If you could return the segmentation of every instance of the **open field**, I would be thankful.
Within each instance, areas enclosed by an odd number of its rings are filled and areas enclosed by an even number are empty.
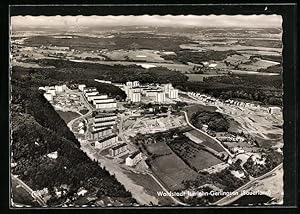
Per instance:
[[[150,161],[151,169],[156,176],[171,190],[177,190],[183,188],[182,181],[186,180],[187,178],[192,179],[197,177],[197,173],[191,169],[171,150],[167,144],[163,143],[159,143],[155,144],[150,145],[152,146],[147,145],[150,149],[154,154],[159,156]],[[156,148],[154,147],[159,146]]]
[[[267,148],[269,148],[273,146],[280,146],[278,145],[283,144],[283,138],[282,136],[276,139],[267,139],[259,137],[256,136],[255,138],[260,147]]]
[[[218,164],[223,162],[210,153],[200,148],[200,146],[191,141],[187,140],[180,140],[178,141],[176,140],[172,142],[169,145],[176,154],[189,165],[189,166],[197,171],[208,168]]]
[[[192,71],[193,66],[189,65],[174,63],[166,63],[158,62],[154,63],[152,62],[150,63],[143,63],[143,65],[149,65],[151,66],[167,68],[171,70],[176,70],[184,73],[188,73]],[[127,61],[98,61],[80,60],[69,60],[71,61],[78,62],[103,64],[104,65],[122,65],[126,66],[133,65],[139,65],[142,64],[137,62],[131,61],[133,62]]]
[[[153,178],[148,175],[132,173],[126,173],[126,174],[129,178],[133,180],[133,182],[140,186],[143,186],[146,192],[154,197],[156,197],[158,200],[158,204],[161,205],[169,205],[174,203],[169,197],[159,196],[158,197],[157,192],[163,191],[161,187],[155,182]]]
[[[276,202],[282,203],[283,201],[283,197],[284,195],[282,191],[283,187],[283,169],[282,167],[276,171],[271,177],[267,177],[264,179],[263,180],[259,180],[257,184],[252,190],[253,191],[258,191],[256,190],[265,191],[270,191],[271,195],[271,197],[276,199],[278,201]]]
[[[167,61],[163,58],[161,58],[158,52],[153,50],[116,50],[103,54],[111,60],[114,61],[124,61],[122,60],[129,61],[133,61],[152,62],[169,62],[173,63],[171,61]]]
[[[282,144],[283,140],[282,137],[283,133],[282,126],[282,114],[276,115],[277,116],[258,110],[245,110],[247,109],[239,110],[239,109],[227,106],[226,108],[220,107],[222,109],[221,113],[228,114],[235,119],[235,120],[239,125],[238,129],[243,131],[245,133],[249,134],[257,140],[258,144],[264,147],[268,148]]]
[[[196,172],[195,172],[186,165],[177,155],[173,154],[170,155],[162,156],[155,159],[155,160],[151,161],[151,168],[155,175],[171,190],[176,190],[181,189],[183,188],[182,181],[189,179],[191,180],[196,178],[197,174]]]
[[[205,135],[204,135],[200,132],[196,130],[191,130],[193,131],[188,132],[197,138],[201,139],[203,140],[202,144],[209,147],[214,150],[218,152],[223,152],[224,150],[220,145],[213,141],[209,140],[208,141],[205,137],[204,139]]]
[[[155,144],[148,144],[146,147],[148,151],[154,154],[159,155],[167,155],[172,153],[172,151],[167,147],[165,143],[157,143]]]

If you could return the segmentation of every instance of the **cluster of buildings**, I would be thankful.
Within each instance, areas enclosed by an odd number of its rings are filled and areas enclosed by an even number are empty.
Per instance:
[[[117,136],[116,132],[117,115],[114,113],[98,113],[98,114],[94,116],[92,125],[93,127],[90,136],[90,140],[95,141],[95,148],[100,149],[109,149],[108,151],[110,156],[113,157],[124,154],[128,151],[127,144],[125,143],[120,143]],[[127,157],[126,160],[126,165],[131,166],[133,166],[137,164],[142,158],[142,156],[140,152],[134,152],[134,153]]]
[[[59,93],[64,92],[67,88],[67,86],[65,85],[54,85],[56,86],[51,86],[39,87],[39,90],[43,90],[45,91],[44,96],[49,102],[53,101],[53,97],[57,95],[57,93]]]
[[[102,114],[97,114],[94,118],[94,122],[93,126],[94,130],[98,130],[104,127],[108,127],[113,128],[116,124],[117,115],[114,113],[100,113]]]
[[[114,157],[127,151],[127,144],[125,143],[119,143],[117,133],[116,135],[116,131],[117,115],[114,113],[98,113],[93,119],[93,127],[90,136],[90,140],[96,141],[95,142],[95,148],[100,149],[105,149],[109,148],[109,152],[110,156]]]
[[[51,86],[39,87],[40,90],[44,90],[45,91],[44,96],[54,107],[58,109],[64,111],[71,110],[78,110],[82,107],[80,102],[80,98],[79,96],[75,94],[64,93],[62,92],[66,92],[67,86],[65,85],[54,85],[56,86]]]
[[[86,126],[84,120],[82,123],[81,121],[78,125],[78,131],[79,129],[78,133],[80,134],[84,134],[86,130]]]
[[[84,84],[79,84],[78,87],[78,89],[84,93],[84,95],[89,102],[92,102],[96,109],[107,109],[116,108],[117,106],[116,100],[107,96],[109,95],[103,94],[99,94],[98,90],[94,87],[86,87],[86,85]]]
[[[281,108],[276,106],[266,107],[260,106],[262,105],[246,102],[229,99],[222,101],[218,99],[212,97],[208,95],[192,92],[189,93],[189,94],[196,97],[200,100],[206,103],[214,104],[218,104],[223,105],[240,107],[251,108],[259,109],[259,110],[267,112],[271,114],[279,114],[283,111],[282,110]]]
[[[126,82],[126,85],[121,88],[125,91],[128,100],[134,103],[141,102],[141,98],[142,96],[154,98],[152,99],[157,103],[165,103],[166,101],[166,96],[167,96],[171,99],[177,99],[178,97],[178,90],[173,88],[172,84],[154,85],[140,85],[139,81],[135,81],[131,82]]]
[[[242,136],[229,134],[229,136],[227,136],[217,137],[218,140],[222,142],[244,142],[246,139],[243,137]]]

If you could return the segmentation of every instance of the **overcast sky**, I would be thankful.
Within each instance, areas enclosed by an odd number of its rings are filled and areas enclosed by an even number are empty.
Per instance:
[[[143,16],[34,16],[15,16],[11,17],[12,26],[83,26],[91,26],[95,25],[102,26],[127,26],[135,25],[154,26],[183,26],[216,27],[265,27],[276,27],[281,28],[282,22],[281,16],[277,15],[243,15],[229,16],[225,15],[215,16],[217,15],[201,16],[190,15],[184,16],[174,16],[168,15],[164,16],[152,15],[154,16],[145,15]]]

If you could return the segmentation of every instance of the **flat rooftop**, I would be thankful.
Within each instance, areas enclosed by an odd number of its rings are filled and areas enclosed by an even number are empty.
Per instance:
[[[115,101],[113,102],[96,102],[96,105],[101,104],[108,104],[117,103]]]
[[[94,134],[104,131],[112,129],[108,126],[107,127],[103,127],[103,128],[96,130],[90,132],[93,134]]]
[[[135,158],[139,153],[140,155],[140,151],[137,151],[133,153],[128,157],[132,159]]]
[[[99,143],[102,143],[115,137],[117,137],[117,135],[115,134],[114,134],[104,137],[103,138],[98,140]]]
[[[117,115],[113,113],[111,114],[99,114],[94,117],[96,118],[103,118],[108,117],[117,116]]]
[[[117,145],[111,148],[112,150],[116,150],[125,146],[127,146],[127,144],[126,143],[122,143],[122,144]]]
[[[116,122],[116,120],[114,119],[110,119],[108,120],[100,121],[96,121],[95,120],[94,125],[99,124],[110,122]]]

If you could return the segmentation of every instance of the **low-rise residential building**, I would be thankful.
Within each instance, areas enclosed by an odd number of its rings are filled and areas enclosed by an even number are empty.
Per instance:
[[[113,133],[113,131],[111,127],[109,126],[105,127],[104,127],[94,130],[91,131],[91,139],[94,140],[98,140],[103,137],[109,135]]]
[[[122,144],[117,145],[109,149],[109,155],[113,157],[126,152],[127,150],[127,145],[126,143],[122,143]]]
[[[112,103],[116,101],[112,98],[108,98],[102,99],[104,98],[100,99],[102,98],[96,98],[98,99],[93,99],[93,104],[96,105],[100,103]]]
[[[94,123],[94,127],[93,125],[94,130],[98,130],[97,129],[109,126],[110,127],[115,125],[116,124],[116,120],[114,119],[110,119],[112,120],[100,121],[95,121]]]
[[[102,122],[110,120],[114,120],[118,118],[118,116],[114,113],[108,113],[106,114],[98,114],[94,117],[94,121],[97,122]]]
[[[101,138],[97,141],[95,143],[95,148],[100,149],[104,149],[117,144],[118,141],[117,136],[116,134],[110,134],[112,135],[105,136]]]
[[[85,92],[85,96],[86,96],[88,100],[90,96],[91,97],[99,94],[99,92],[97,91],[87,91],[89,92]]]
[[[105,99],[101,97],[103,96],[99,95],[99,93],[98,93],[94,95],[90,95],[94,92],[89,93],[87,96],[86,95],[88,101],[90,102],[95,100],[96,99]]]
[[[281,108],[279,107],[274,106],[272,107],[268,107],[268,113],[273,114],[280,114],[281,112]]]
[[[125,163],[128,166],[133,166],[137,164],[138,162],[142,160],[142,153],[140,151],[136,151],[126,158]]]
[[[105,109],[116,108],[117,107],[117,103],[114,101],[115,102],[111,102],[105,103],[106,102],[102,103],[96,103],[96,109]]]
[[[83,90],[84,94],[86,94],[88,92],[93,92],[97,91],[97,88],[93,87],[85,87]]]
[[[203,124],[202,126],[202,130],[206,132],[208,129],[208,125],[207,124]]]

